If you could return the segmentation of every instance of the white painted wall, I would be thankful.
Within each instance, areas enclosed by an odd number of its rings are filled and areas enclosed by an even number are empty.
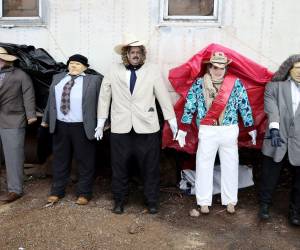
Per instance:
[[[148,60],[160,65],[167,84],[167,77],[169,69],[182,63],[208,44],[214,42],[227,46],[270,68],[275,71],[282,61],[292,54],[300,52],[300,29],[298,28],[300,8],[300,0],[223,0],[222,17],[222,27],[158,27],[159,15],[159,0],[43,0],[47,7],[46,14],[47,18],[45,27],[17,27],[10,29],[0,27],[0,41],[4,42],[24,44],[31,44],[37,47],[44,47],[58,61],[66,61],[69,56],[75,53],[82,53],[89,58],[91,66],[105,75],[112,63],[121,60],[113,51],[113,47],[122,41],[122,32],[135,32],[148,41]]]

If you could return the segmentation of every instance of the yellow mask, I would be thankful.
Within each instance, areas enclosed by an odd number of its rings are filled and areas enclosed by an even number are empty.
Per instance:
[[[297,62],[296,64],[295,62],[291,70],[290,71],[290,75],[293,80],[297,83],[300,84],[300,62]]]

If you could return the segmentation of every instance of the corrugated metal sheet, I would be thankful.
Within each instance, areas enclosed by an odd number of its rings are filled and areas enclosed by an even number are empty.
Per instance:
[[[113,47],[121,41],[123,32],[135,32],[148,41],[148,60],[160,65],[166,80],[169,69],[182,63],[202,48],[210,43],[215,42],[229,47],[238,51],[273,70],[289,55],[300,51],[300,31],[297,27],[300,10],[300,0],[289,0],[285,1],[275,0],[223,0],[222,11],[222,25],[215,27],[192,26],[176,26],[164,27],[158,26],[159,21],[160,5],[159,0],[43,0],[47,7],[45,27],[17,27],[10,29],[0,27],[0,41],[5,42],[25,44],[32,44],[37,47],[42,47],[49,51],[58,61],[65,61],[71,54],[80,53],[87,55],[93,68],[105,74],[112,63],[121,60],[113,51]]]

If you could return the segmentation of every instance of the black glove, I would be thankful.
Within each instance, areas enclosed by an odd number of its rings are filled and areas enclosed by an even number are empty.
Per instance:
[[[280,136],[279,131],[279,129],[273,128],[270,131],[270,135],[271,143],[272,147],[281,147],[282,143],[284,143],[284,142]]]

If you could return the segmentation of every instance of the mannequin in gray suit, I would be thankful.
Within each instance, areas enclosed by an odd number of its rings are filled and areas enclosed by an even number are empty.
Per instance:
[[[5,198],[1,198],[1,201],[8,202],[12,202],[21,197],[23,192],[23,175],[24,153],[25,131],[26,123],[30,124],[37,121],[35,109],[35,100],[34,89],[30,77],[20,69],[13,66],[13,62],[18,58],[9,54],[4,48],[0,47],[0,139],[2,142],[6,168],[6,172],[8,188],[8,192]]]
[[[77,164],[79,177],[76,190],[77,199],[76,203],[80,205],[86,205],[92,196],[92,190],[95,167],[96,148],[94,134],[97,118],[97,107],[98,99],[102,77],[98,75],[94,75],[86,74],[85,71],[89,66],[87,57],[77,54],[70,57],[67,63],[69,72],[59,74],[54,76],[49,92],[48,102],[41,125],[45,127],[49,126],[49,130],[53,135],[53,182],[48,202],[53,203],[58,202],[60,198],[64,197],[69,178],[71,161],[73,154]]]
[[[300,226],[300,109],[299,105],[300,101],[300,54],[289,57],[283,63],[273,77],[271,82],[266,86],[264,101],[265,109],[268,119],[268,123],[266,135],[263,145],[262,151],[264,156],[260,194],[260,206],[259,217],[262,219],[267,219],[270,217],[269,212],[269,206],[271,203],[272,194],[276,186],[277,181],[279,177],[283,161],[287,157],[291,167],[293,178],[291,197],[290,201],[289,218],[290,223],[294,225]]]

